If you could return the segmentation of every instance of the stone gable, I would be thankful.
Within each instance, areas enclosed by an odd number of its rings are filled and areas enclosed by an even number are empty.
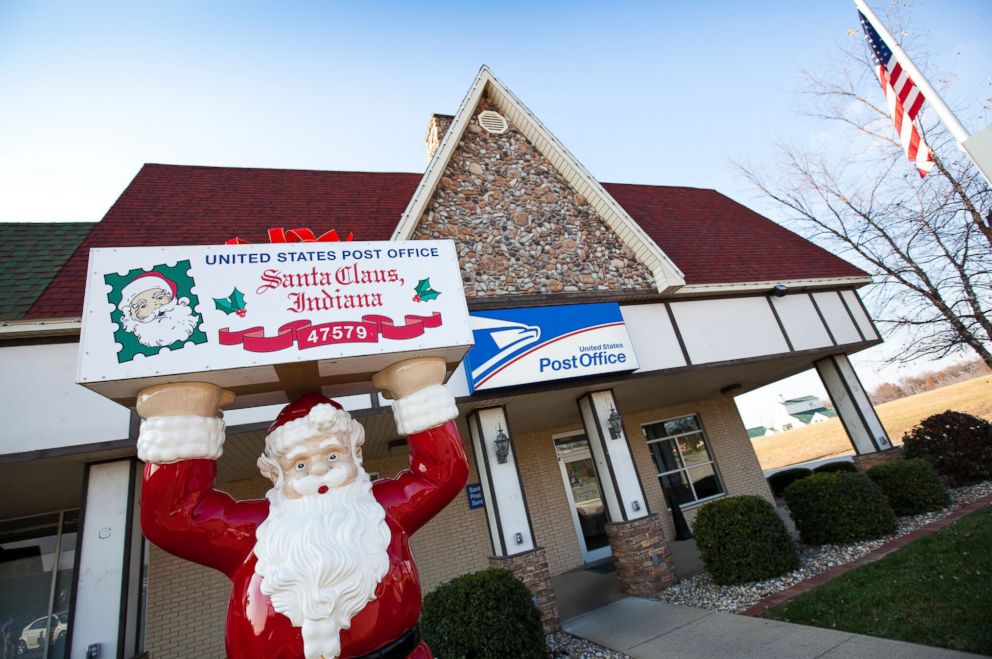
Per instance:
[[[637,261],[597,213],[512,124],[504,134],[489,134],[478,125],[477,116],[484,110],[499,111],[483,97],[432,198],[413,233],[412,239],[453,239],[456,243],[467,297],[482,297],[608,291],[646,291],[655,289],[651,272]]]

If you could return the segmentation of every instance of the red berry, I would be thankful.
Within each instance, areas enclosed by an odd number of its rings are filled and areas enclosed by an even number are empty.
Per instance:
[[[241,309],[236,311],[236,315],[243,318],[246,314],[246,309]]]

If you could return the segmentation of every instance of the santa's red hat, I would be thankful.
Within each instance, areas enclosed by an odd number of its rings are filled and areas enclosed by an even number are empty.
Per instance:
[[[350,437],[355,432],[351,416],[335,401],[319,393],[314,392],[303,396],[282,409],[274,422],[268,428],[265,444],[265,453],[271,457],[284,454],[299,443],[319,435],[339,433]],[[365,438],[361,436],[359,443]]]
[[[280,412],[275,420],[269,427],[267,432],[271,433],[278,428],[290,421],[308,415],[311,410],[318,404],[329,404],[338,409],[343,409],[343,407],[335,401],[317,392],[313,392],[303,396],[295,401],[285,406]]]
[[[134,296],[147,290],[155,288],[166,289],[171,291],[173,299],[176,299],[178,290],[176,283],[166,277],[158,272],[152,271],[138,275],[127,284],[122,290],[121,304],[125,306],[129,305]]]

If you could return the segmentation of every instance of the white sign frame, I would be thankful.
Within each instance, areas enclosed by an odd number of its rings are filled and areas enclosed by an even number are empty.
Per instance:
[[[452,372],[473,342],[459,265],[452,240],[377,242],[340,242],[105,248],[90,251],[79,355],[77,382],[124,405],[132,406],[137,390],[154,384],[201,380],[234,389],[239,395],[234,408],[286,402],[306,387],[336,396],[372,392],[371,375],[395,362],[417,356],[443,356]]]

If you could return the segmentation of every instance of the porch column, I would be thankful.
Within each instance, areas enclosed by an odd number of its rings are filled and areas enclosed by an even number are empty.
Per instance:
[[[603,390],[588,393],[578,399],[578,406],[600,482],[610,522],[606,527],[621,590],[627,593],[643,596],[658,592],[670,586],[674,579],[674,568],[658,513],[652,513],[648,506],[618,405],[612,390]]]
[[[847,356],[837,355],[816,362],[815,366],[849,438],[858,456],[886,451],[894,448]]]
[[[137,654],[137,632],[138,626],[142,547],[138,503],[140,496],[140,465],[134,458],[114,461],[88,464],[85,471],[75,583],[69,631],[70,658],[77,659],[92,657],[129,659]]]
[[[515,444],[504,406],[476,409],[467,417],[478,474],[481,482],[493,555],[489,560],[490,566],[509,570],[531,591],[535,604],[540,612],[546,633],[560,630],[559,610],[550,577],[550,572],[545,550],[537,545],[530,515],[522,485]]]

